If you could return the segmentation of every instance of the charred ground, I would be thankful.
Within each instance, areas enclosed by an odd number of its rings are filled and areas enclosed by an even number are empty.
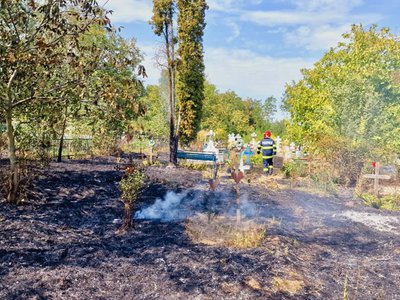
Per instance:
[[[342,299],[345,292],[349,299],[400,299],[400,234],[399,213],[381,211],[366,207],[346,196],[320,196],[303,191],[285,188],[267,188],[258,182],[244,183],[241,190],[257,209],[256,219],[266,223],[267,235],[262,245],[253,249],[229,249],[195,244],[185,235],[184,221],[168,222],[141,220],[129,234],[117,234],[118,225],[114,221],[122,216],[122,203],[119,199],[118,182],[123,172],[115,170],[115,164],[106,160],[90,161],[72,161],[51,165],[49,174],[38,176],[33,194],[23,206],[11,206],[2,201],[0,208],[0,299],[272,299]],[[199,172],[180,169],[149,168],[149,174],[153,182],[145,191],[139,207],[146,207],[170,190],[191,189],[193,193],[202,193],[201,187],[206,185]],[[225,192],[228,199],[232,184],[225,180],[215,193]]]

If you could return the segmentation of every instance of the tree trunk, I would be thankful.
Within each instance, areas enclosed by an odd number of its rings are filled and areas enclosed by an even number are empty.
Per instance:
[[[170,113],[170,139],[169,143],[170,153],[170,163],[176,165],[177,165],[177,156],[178,142],[175,130],[175,70],[174,35],[173,26],[173,22],[170,24],[166,24],[165,33],[166,51],[168,66],[169,95]],[[172,21],[172,15],[171,18]]]
[[[123,228],[124,230],[128,230],[133,227],[132,213],[133,209],[133,205],[129,202],[124,202],[124,209],[123,224]]]
[[[12,74],[7,84],[6,97],[7,95],[7,104],[5,113],[6,115],[7,135],[8,141],[8,145],[10,165],[9,192],[8,190],[7,200],[8,202],[18,204],[18,194],[20,179],[19,174],[19,170],[18,161],[16,155],[16,148],[14,128],[12,123],[13,119],[13,105],[11,89],[12,84],[17,74],[17,70],[15,69]]]
[[[67,119],[67,106],[66,106],[64,119],[62,127],[62,131],[60,139],[58,153],[57,162],[61,162],[62,160],[62,154],[64,141],[64,137],[66,125]]]
[[[62,162],[62,153],[64,141],[64,130],[62,130],[62,134],[59,142],[58,154],[57,158],[57,162]]]
[[[15,137],[14,130],[12,123],[12,111],[11,105],[6,112],[6,119],[7,131],[8,145],[10,165],[9,192],[8,190],[7,200],[8,202],[18,204],[18,197],[19,181],[20,183],[19,176],[19,172],[18,163],[16,155]]]

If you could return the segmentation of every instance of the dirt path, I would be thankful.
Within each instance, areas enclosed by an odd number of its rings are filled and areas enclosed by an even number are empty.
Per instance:
[[[236,250],[193,244],[185,234],[183,219],[212,207],[217,213],[232,214],[235,209],[231,184],[226,181],[213,193],[207,191],[207,185],[198,172],[179,169],[173,170],[151,169],[150,174],[158,181],[145,192],[139,212],[153,206],[156,201],[173,214],[167,222],[157,221],[157,210],[153,210],[155,220],[137,220],[137,227],[127,235],[115,234],[119,225],[115,224],[122,215],[122,204],[119,200],[117,185],[121,172],[115,170],[113,162],[96,161],[92,162],[70,162],[52,166],[51,177],[41,177],[37,184],[34,203],[16,208],[0,202],[0,299],[342,299],[345,292],[349,299],[400,299],[400,214],[380,211],[366,207],[348,198],[322,197],[301,191],[286,189],[266,189],[254,184],[242,186],[243,213],[267,226],[267,237],[264,243],[256,249]],[[167,207],[162,199],[170,188],[178,189],[178,201]],[[189,189],[183,194],[180,188]],[[170,194],[172,200],[177,194]]]

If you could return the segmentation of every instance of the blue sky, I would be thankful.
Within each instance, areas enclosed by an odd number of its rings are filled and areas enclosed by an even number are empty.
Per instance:
[[[311,67],[323,54],[341,40],[341,34],[349,31],[351,24],[362,24],[367,27],[374,23],[381,27],[388,27],[396,34],[400,34],[400,24],[398,20],[400,16],[400,0],[208,0],[209,9],[206,16],[207,25],[204,36],[206,75],[209,81],[217,86],[220,91],[232,90],[242,97],[247,98],[264,99],[272,95],[280,100],[286,84],[301,77],[300,69]],[[153,84],[158,82],[160,71],[155,62],[162,41],[153,34],[151,27],[148,23],[152,13],[152,0],[109,0],[105,7],[114,11],[110,19],[118,26],[123,26],[122,35],[128,38],[135,38],[139,47],[144,53],[144,63],[148,71],[149,77],[146,84]]]

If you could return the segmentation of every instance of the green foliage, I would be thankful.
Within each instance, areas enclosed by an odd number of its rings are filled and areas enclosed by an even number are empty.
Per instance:
[[[263,102],[259,100],[249,99],[243,99],[231,91],[220,93],[215,86],[209,83],[205,82],[205,96],[201,123],[200,127],[205,130],[213,130],[216,134],[216,140],[226,140],[228,133],[238,133],[244,136],[248,135],[248,140],[250,140],[249,136],[253,131],[257,132],[260,137],[266,129],[271,129],[274,123],[271,124],[267,118],[273,114],[273,109],[267,109],[263,106]],[[269,98],[270,104],[272,105],[273,98]]]
[[[379,30],[374,26],[367,30],[360,26],[353,26],[350,33],[343,35],[347,41],[330,50],[312,69],[303,70],[303,79],[286,87],[284,105],[291,115],[291,119],[288,125],[288,133],[291,139],[305,146],[309,152],[328,158],[337,156],[338,149],[343,147],[352,148],[352,152],[359,153],[364,149],[371,156],[377,158],[400,153],[400,137],[399,133],[400,123],[399,113],[400,109],[400,83],[395,81],[394,71],[400,69],[400,43],[397,37],[390,33],[388,29]]]
[[[122,179],[119,184],[119,188],[121,192],[121,197],[123,201],[132,204],[136,202],[141,192],[145,186],[146,180],[146,176],[144,172],[138,169],[133,169],[132,171],[128,171],[126,175]]]
[[[19,133],[15,131],[14,125],[29,122],[33,125],[37,121],[46,121],[48,126],[52,131],[60,116],[65,112],[66,98],[77,99],[77,95],[81,92],[88,74],[93,70],[93,61],[86,61],[82,52],[93,53],[92,49],[82,47],[80,39],[92,26],[97,26],[109,28],[109,21],[104,10],[94,0],[71,1],[46,1],[33,0],[29,1],[0,1],[0,118],[5,120],[7,125],[7,140],[10,163],[10,189],[7,196],[9,202],[18,203],[17,199],[20,177],[18,173],[18,157],[26,149],[16,148],[24,143],[18,140]]]
[[[178,51],[179,59],[177,65],[177,77],[176,90],[179,103],[180,117],[180,137],[183,142],[187,143],[195,139],[200,124],[202,108],[204,96],[204,69],[205,69],[203,57],[203,34],[205,27],[205,10],[207,9],[206,0],[200,0],[190,1],[184,0],[177,0],[177,6],[179,11],[178,18],[178,33],[179,47]]]
[[[275,114],[277,111],[276,102],[276,98],[275,98],[272,96],[271,96],[267,98],[262,105],[263,116],[266,121],[271,122],[273,121],[273,118]]]
[[[262,155],[260,154],[256,154],[252,156],[251,155],[250,160],[251,164],[255,166],[263,166],[263,162]]]
[[[273,136],[277,137],[278,136],[282,137],[283,136],[286,134],[286,125],[285,120],[278,120],[280,121],[275,121],[270,123],[269,126],[264,127],[269,129],[273,134]]]
[[[166,107],[160,89],[162,89],[158,86],[153,85],[146,88],[146,94],[141,100],[146,110],[144,114],[137,119],[137,121],[131,126],[138,130],[142,130],[146,132],[150,132],[154,138],[160,138],[168,136],[168,124],[166,115],[167,115]]]
[[[382,197],[378,197],[374,195],[365,193],[362,194],[358,196],[367,204],[378,209],[393,210],[400,210],[400,196],[399,194],[395,195],[387,195]]]
[[[300,160],[291,160],[293,161],[286,162],[284,165],[282,170],[284,175],[288,178],[293,177],[303,177],[307,176],[307,166],[305,162]]]
[[[150,23],[152,24],[154,33],[160,37],[166,29],[166,26],[172,25],[174,13],[176,8],[175,5],[174,0],[153,0],[153,15]]]
[[[144,90],[134,72],[138,66],[141,59],[141,55],[134,40],[126,40],[119,36],[113,31],[106,32],[103,29],[95,28],[85,36],[85,44],[90,45],[97,49],[101,49],[97,54],[97,69],[89,79],[88,85],[83,95],[91,100],[91,105],[84,105],[78,114],[82,120],[83,118],[90,129],[90,135],[94,136],[98,135],[102,138],[108,136],[112,139],[118,137],[124,132],[129,131],[131,121],[144,114],[145,106],[139,99],[144,94]]]

